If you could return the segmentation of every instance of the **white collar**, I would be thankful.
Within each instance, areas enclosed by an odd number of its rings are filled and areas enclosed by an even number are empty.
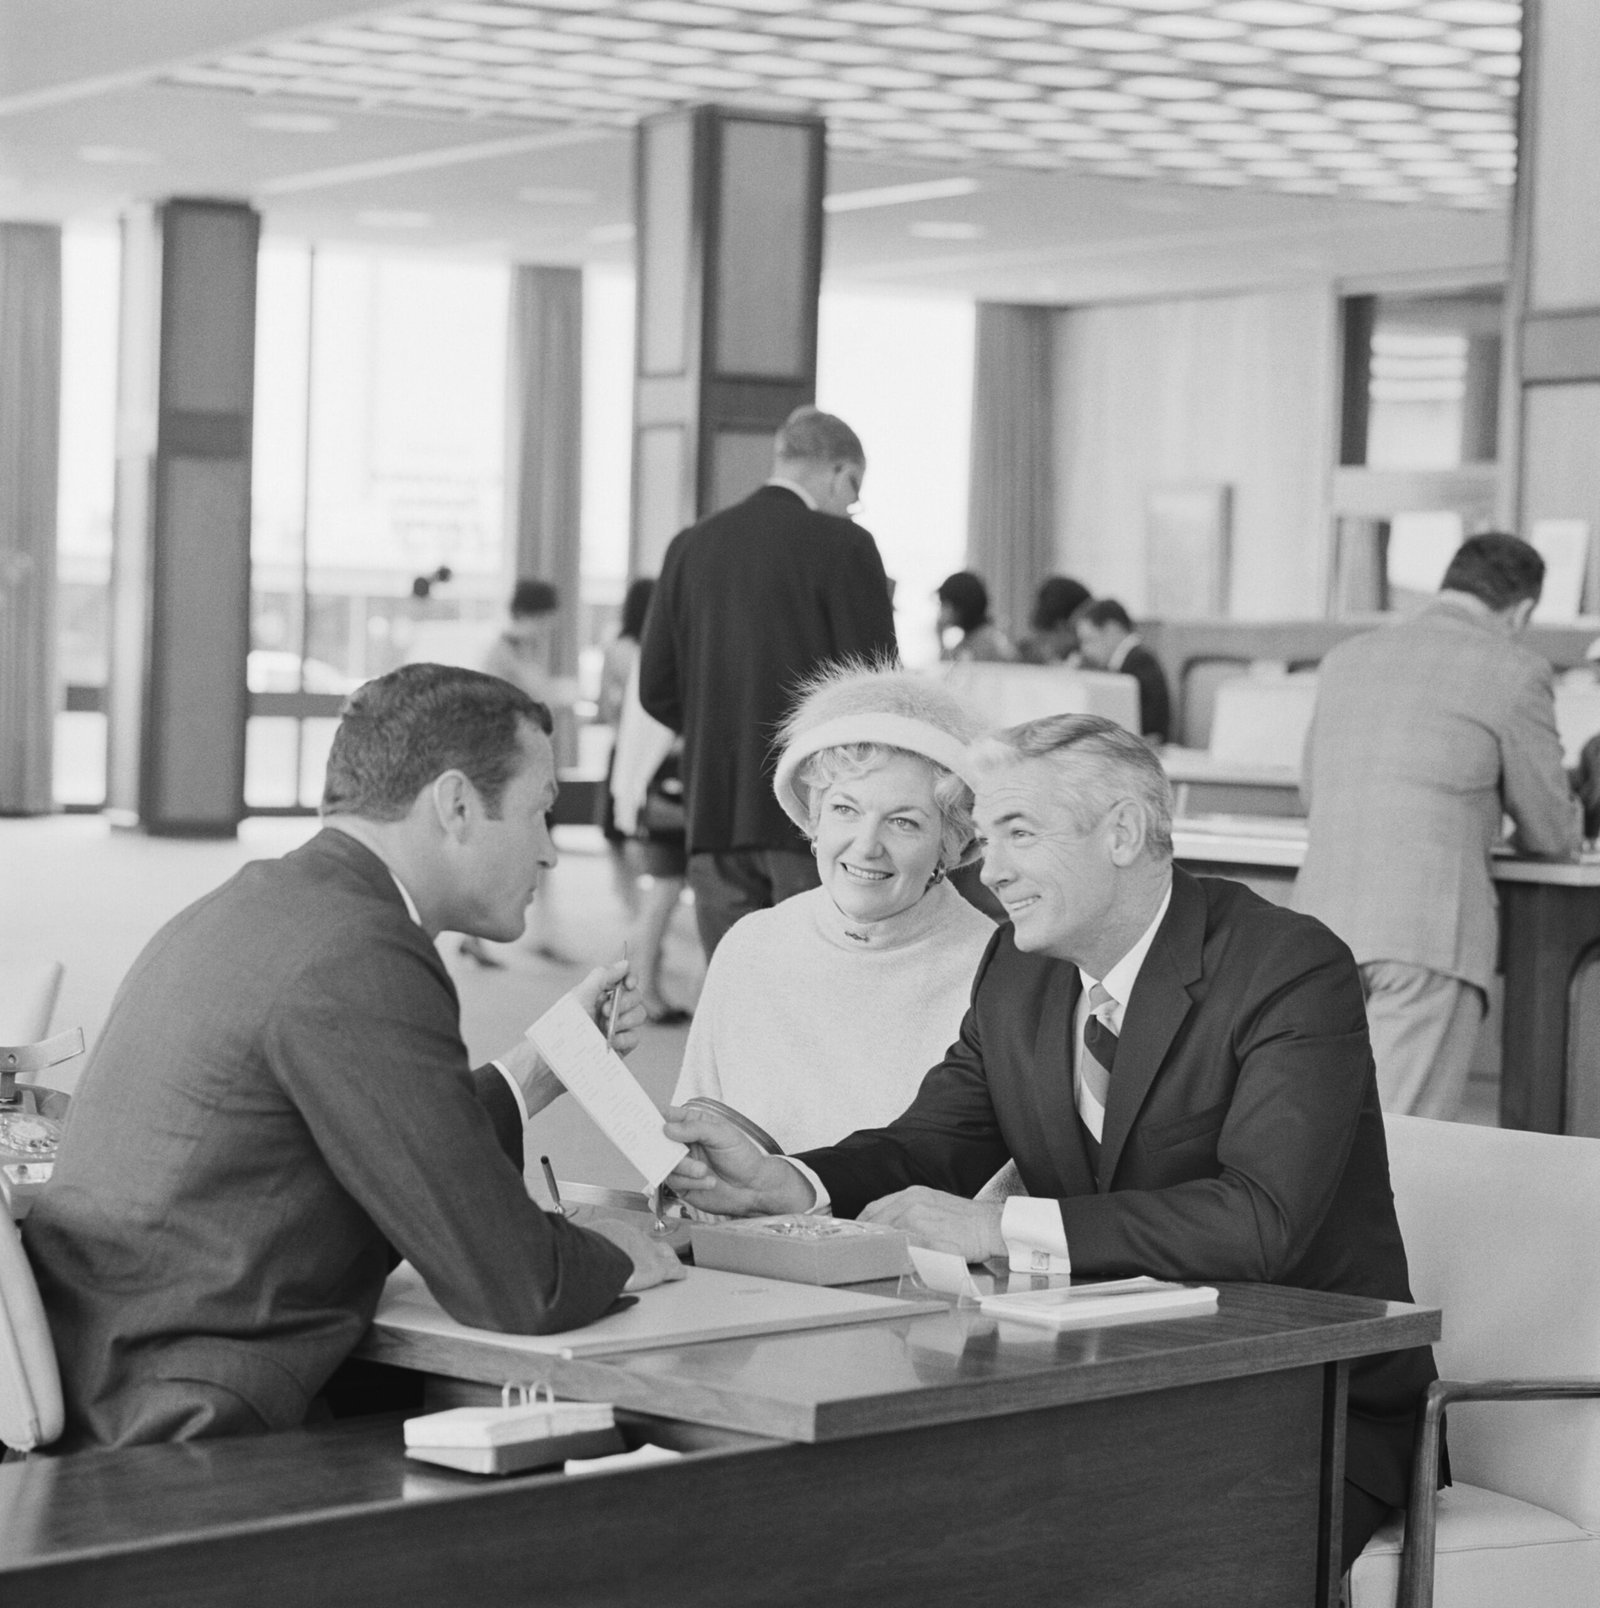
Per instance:
[[[767,486],[780,488],[788,491],[799,497],[812,512],[818,511],[818,503],[811,493],[802,485],[785,477],[774,475],[763,484]]]
[[[1141,643],[1137,633],[1130,633],[1119,642],[1109,657],[1107,668],[1114,672],[1119,671],[1129,653]]]
[[[1096,979],[1080,969],[1085,995],[1098,983],[1110,995],[1119,1014],[1126,1006],[1155,935],[1168,911],[1172,895],[1172,884],[1170,879],[1166,891],[1151,921],[1139,939],[1108,971],[1104,978]]]

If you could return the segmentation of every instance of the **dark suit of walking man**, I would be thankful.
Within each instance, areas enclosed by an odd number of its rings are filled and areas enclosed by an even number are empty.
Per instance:
[[[806,1211],[825,1199],[837,1214],[900,1225],[918,1242],[978,1260],[1008,1255],[1013,1268],[1089,1275],[1264,1282],[1407,1301],[1406,1257],[1396,1220],[1359,980],[1347,948],[1319,923],[1269,904],[1234,882],[1192,878],[1171,866],[1170,789],[1149,747],[1110,722],[1087,716],[1059,716],[1017,727],[976,747],[978,825],[987,842],[983,878],[1010,913],[981,962],[960,1034],[906,1112],[889,1125],[790,1160],[761,1156],[720,1118],[675,1110],[668,1133],[701,1149],[671,1180],[693,1204],[729,1212]],[[1416,1398],[1435,1374],[1423,1347],[1358,1362],[1351,1368],[1344,1543],[1347,1562],[1406,1493]],[[1008,1158],[1031,1194],[997,1203],[970,1199]]]
[[[61,1450],[254,1433],[296,1425],[367,1328],[393,1261],[408,1257],[454,1318],[511,1333],[556,1331],[593,1321],[622,1290],[682,1275],[642,1233],[584,1230],[533,1205],[521,1179],[523,1121],[562,1090],[528,1042],[474,1072],[459,1034],[457,995],[433,941],[442,929],[514,940],[541,870],[555,861],[544,817],[556,794],[548,711],[511,684],[472,671],[416,664],[369,683],[352,696],[330,752],[322,833],[283,859],[256,862],[169,922],[148,944],[122,986],[81,1083],[53,1175],[24,1228],[61,1367],[68,1419]],[[623,986],[621,965],[592,972],[574,995],[593,1013],[603,990]],[[619,1005],[619,1043],[636,1043],[644,1006],[631,991]]]
[[[640,648],[640,698],[647,712],[683,735],[690,884],[695,891],[697,924],[707,957],[737,918],[818,884],[815,867],[803,838],[774,797],[772,741],[802,679],[823,664],[848,657],[895,656],[896,637],[887,579],[873,538],[846,516],[859,494],[866,463],[860,441],[844,422],[811,407],[794,413],[777,435],[773,479],[746,499],[679,534],[668,548]]]

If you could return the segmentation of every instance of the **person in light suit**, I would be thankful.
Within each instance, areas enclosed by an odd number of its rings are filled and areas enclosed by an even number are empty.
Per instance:
[[[1361,969],[1384,1109],[1449,1120],[1458,1110],[1496,961],[1496,913],[1490,854],[1508,812],[1522,852],[1568,859],[1580,848],[1580,814],[1563,769],[1548,661],[1518,642],[1542,589],[1544,565],[1536,549],[1512,536],[1490,533],[1469,539],[1451,560],[1438,599],[1402,623],[1350,638],[1323,658],[1303,766],[1302,790],[1309,804],[1309,846],[1292,898],[1296,908],[1321,918],[1349,944]]]
[[[621,1291],[682,1276],[675,1258],[636,1229],[581,1228],[532,1204],[522,1180],[522,1123],[562,1090],[528,1041],[474,1072],[459,1034],[457,994],[434,943],[441,929],[513,940],[537,878],[555,860],[544,818],[556,795],[549,712],[508,682],[474,671],[418,663],[367,683],[351,696],[329,754],[321,833],[285,858],[256,862],[174,918],[146,946],[119,991],[78,1090],[53,1173],[24,1228],[60,1365],[68,1420],[60,1450],[259,1433],[298,1425],[368,1327],[389,1269],[407,1257],[451,1316],[469,1325],[528,1334],[577,1327],[601,1316]],[[593,1016],[627,967],[595,969],[572,995]],[[644,1008],[630,987],[618,1002],[619,1045],[636,1044]]]
[[[736,1215],[821,1210],[899,1226],[917,1243],[979,1260],[1007,1256],[1013,1269],[1103,1277],[1149,1274],[1168,1279],[1254,1281],[1406,1301],[1410,1296],[1358,976],[1347,947],[1320,922],[1266,902],[1236,882],[1194,878],[1172,866],[1170,786],[1149,746],[1109,720],[1066,714],[1026,723],[973,746],[976,817],[986,845],[983,878],[1009,912],[980,962],[960,1032],[906,1111],[887,1125],[790,1159],[765,1156],[715,1114],[673,1107],[666,1132],[694,1148],[668,1181],[694,1207]],[[1430,1350],[1417,1348],[1358,1361],[1351,1366],[1343,1550],[1352,1559],[1392,1507],[1405,1503],[1418,1396],[1435,1376]],[[1029,1193],[1003,1202],[969,1198],[1009,1159]]]

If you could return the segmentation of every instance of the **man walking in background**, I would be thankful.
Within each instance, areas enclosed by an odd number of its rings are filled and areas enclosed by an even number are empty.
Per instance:
[[[776,434],[773,476],[751,496],[680,533],[668,547],[643,637],[640,664],[640,701],[651,715],[683,735],[689,882],[695,893],[698,929],[707,957],[738,918],[817,885],[818,875],[807,844],[779,805],[772,790],[772,740],[802,678],[822,664],[850,656],[893,657],[897,649],[889,587],[874,539],[847,516],[860,495],[866,458],[857,434],[839,418],[807,406],[795,411]]]
[[[1457,1113],[1496,960],[1496,912],[1490,858],[1505,812],[1514,819],[1517,847],[1525,853],[1569,858],[1580,846],[1580,819],[1562,765],[1549,662],[1517,641],[1541,593],[1545,566],[1535,548],[1510,535],[1486,534],[1465,541],[1447,569],[1439,598],[1407,620],[1340,643],[1321,663],[1316,708],[1305,751],[1302,788],[1309,804],[1309,849],[1293,895],[1296,908],[1319,917],[1349,944],[1360,966],[1382,1104],[1391,1111],[1448,1119]]]

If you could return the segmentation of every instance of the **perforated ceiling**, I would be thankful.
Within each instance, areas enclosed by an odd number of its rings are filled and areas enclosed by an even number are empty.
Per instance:
[[[1515,168],[1514,110],[1520,46],[1520,6],[1507,0],[1061,0],[1006,5],[989,0],[847,0],[827,5],[795,0],[542,0],[538,2],[429,5],[375,16],[360,26],[329,27],[171,71],[170,82],[438,115],[624,125],[671,105],[705,100],[812,108],[826,114],[835,148],[950,164],[964,160],[1400,202],[1427,200],[1471,208],[1499,205]]]

